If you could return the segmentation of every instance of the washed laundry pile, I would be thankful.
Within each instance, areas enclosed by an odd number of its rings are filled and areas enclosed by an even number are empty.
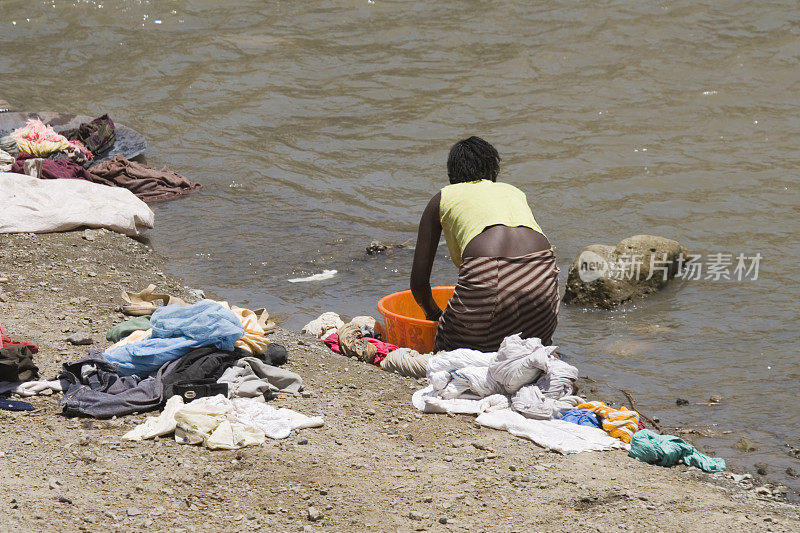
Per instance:
[[[38,369],[33,360],[33,355],[38,352],[38,346],[32,343],[12,340],[7,334],[1,323],[0,326],[0,395],[14,392],[12,387],[4,386],[2,382],[13,383],[34,380],[39,378]],[[21,402],[0,398],[0,409],[11,410],[33,410],[33,406],[26,402]]]
[[[406,348],[399,348],[395,345],[381,340],[380,324],[372,317],[359,315],[346,324],[337,313],[327,312],[303,326],[302,332],[312,335],[322,340],[333,352],[360,359],[364,362],[378,366],[384,370],[397,373],[407,377],[420,378],[425,376],[425,366],[431,354],[420,354],[416,351]]]

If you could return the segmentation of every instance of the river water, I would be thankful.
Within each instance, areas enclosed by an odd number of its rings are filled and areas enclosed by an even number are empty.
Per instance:
[[[503,159],[500,179],[526,190],[537,219],[556,247],[564,283],[569,262],[585,244],[615,242],[645,232],[678,240],[696,254],[762,254],[757,281],[692,280],[675,283],[658,294],[614,312],[562,307],[556,341],[584,375],[633,392],[640,410],[659,417],[665,425],[714,430],[714,437],[693,437],[705,451],[725,457],[735,469],[765,463],[770,477],[800,489],[784,470],[800,467],[787,446],[800,447],[798,393],[798,300],[800,289],[797,164],[800,159],[800,12],[794,2],[625,2],[343,1],[293,2],[183,0],[3,0],[0,9],[0,95],[21,110],[102,114],[143,132],[148,140],[147,161],[152,167],[164,164],[205,185],[205,191],[180,201],[153,205],[158,227],[149,234],[154,247],[169,257],[169,271],[242,305],[265,306],[283,325],[295,329],[327,309],[347,315],[374,313],[378,298],[407,286],[412,248],[369,258],[363,249],[372,239],[413,244],[419,215],[431,195],[446,183],[445,160],[452,142],[475,133],[495,144]],[[452,285],[456,273],[441,247],[432,281]],[[338,276],[323,282],[290,284],[286,279],[320,272],[336,268]],[[759,451],[743,454],[730,446],[743,435],[756,443]],[[713,393],[724,397],[719,406],[702,405]],[[691,402],[678,408],[677,397]]]

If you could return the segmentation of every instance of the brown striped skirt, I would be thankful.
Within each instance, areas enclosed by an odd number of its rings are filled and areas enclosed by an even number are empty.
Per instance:
[[[519,257],[469,257],[464,259],[459,271],[459,278],[454,294],[440,318],[433,352],[463,348],[471,348],[486,352],[496,351],[505,337],[519,333],[524,338],[539,337],[544,345],[552,345],[552,336],[556,328],[559,304],[557,275],[559,271],[552,248]]]

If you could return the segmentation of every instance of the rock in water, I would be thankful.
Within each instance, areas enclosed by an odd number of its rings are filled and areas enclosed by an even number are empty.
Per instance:
[[[582,250],[570,266],[564,299],[565,303],[608,309],[612,309],[633,299],[646,296],[661,289],[678,274],[683,263],[690,258],[688,251],[676,241],[657,236],[645,235],[637,235],[620,241],[616,247],[596,244],[588,246]]]

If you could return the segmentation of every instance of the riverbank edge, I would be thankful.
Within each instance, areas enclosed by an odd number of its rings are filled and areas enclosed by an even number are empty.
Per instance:
[[[558,456],[505,433],[475,427],[466,417],[422,416],[411,407],[410,394],[422,384],[333,354],[311,337],[279,328],[270,338],[290,348],[290,368],[306,379],[309,395],[281,401],[309,415],[322,411],[331,420],[324,430],[304,430],[320,452],[309,463],[302,457],[312,450],[295,437],[262,448],[280,450],[293,458],[268,471],[283,485],[290,484],[298,488],[279,509],[256,509],[237,521],[238,514],[220,520],[237,528],[244,519],[259,527],[354,529],[482,528],[500,531],[529,526],[568,531],[577,521],[600,530],[618,523],[612,514],[598,513],[599,507],[611,503],[634,510],[639,524],[662,530],[691,530],[684,517],[702,501],[705,519],[693,522],[705,530],[728,530],[731,524],[758,523],[776,530],[799,528],[799,507],[774,500],[770,492],[743,489],[723,475],[710,475],[683,467],[668,469],[641,464],[617,452]],[[0,435],[0,474],[12,480],[5,496],[14,502],[1,508],[0,516],[10,529],[43,530],[58,524],[63,530],[91,530],[106,518],[115,527],[150,526],[166,513],[153,514],[170,470],[167,464],[160,466],[154,480],[137,474],[142,465],[128,459],[125,450],[153,447],[151,443],[121,443],[122,430],[143,420],[143,415],[107,422],[78,421],[62,418],[53,398],[34,397],[35,413],[2,413],[2,425],[15,428]],[[36,361],[44,378],[56,374],[62,363],[84,356],[86,347],[69,345],[64,338],[75,330],[90,334],[99,350],[107,346],[104,331],[125,318],[120,312],[119,288],[139,290],[154,282],[159,290],[194,301],[199,294],[164,272],[165,258],[141,242],[100,229],[43,235],[0,235],[0,319],[12,338],[40,343]],[[42,469],[28,466],[50,462],[67,477],[74,458],[62,450],[75,444],[92,451],[96,440],[99,456],[121,455],[106,462],[111,473],[115,464],[127,470],[128,479],[144,479],[133,489],[123,483],[96,490],[85,486],[82,497],[89,501],[141,500],[139,506],[107,512],[97,510],[97,521],[87,523],[77,497],[59,496],[70,504],[53,498],[70,480],[42,476]],[[157,449],[179,457],[203,455],[219,479],[233,484],[247,478],[240,470],[227,471],[230,453],[178,445],[165,439]],[[405,448],[391,458],[403,468],[373,476],[365,466],[339,473],[336,456],[367,457],[377,449],[395,450],[402,434]],[[399,505],[397,512],[387,512],[386,497],[363,498],[364,490],[377,480],[404,484],[389,500]],[[318,488],[320,484],[341,489],[341,500],[318,504],[329,518],[325,524],[308,520],[308,502],[336,491]],[[458,491],[446,486],[430,497],[431,480],[439,471],[468,479]],[[175,512],[170,528],[208,528],[207,521]],[[558,517],[532,511],[552,500],[572,502]],[[297,477],[297,464],[332,473],[328,478]],[[232,495],[209,505],[213,510],[234,502]],[[62,513],[54,522],[53,507],[78,512]],[[473,514],[468,513],[469,502],[482,505]],[[77,491],[82,477],[94,475],[91,469],[75,480]],[[103,460],[97,459],[77,461],[92,466]],[[482,491],[486,482],[497,490]],[[248,448],[244,455],[260,455]],[[340,474],[350,481],[336,481]]]

